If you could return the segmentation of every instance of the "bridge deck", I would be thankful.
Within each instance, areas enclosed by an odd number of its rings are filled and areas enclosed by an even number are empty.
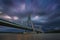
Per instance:
[[[0,19],[0,25],[10,27],[22,29],[33,31],[33,29],[31,27],[27,27],[23,25],[21,25],[11,22]],[[42,32],[40,30],[36,29],[35,30],[37,32]]]

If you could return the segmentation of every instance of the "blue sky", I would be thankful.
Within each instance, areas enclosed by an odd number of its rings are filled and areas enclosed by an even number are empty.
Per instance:
[[[57,28],[55,27],[60,28],[60,0],[0,0],[0,11],[3,12],[3,15],[0,17],[6,20],[14,22],[20,24],[21,21],[27,21],[27,17],[29,13],[30,15],[30,11],[32,15],[31,14],[31,19],[33,22],[33,23],[37,25],[38,24],[40,28],[41,25],[44,31],[48,29],[46,29],[47,27],[53,29]],[[18,29],[14,29],[13,27],[13,29],[5,27],[4,27],[0,30],[3,31],[1,30],[6,31],[8,31],[8,29],[11,30],[17,30],[18,32]],[[2,27],[2,26],[1,25],[1,27]],[[6,30],[3,30],[4,29]],[[58,30],[59,30],[59,29],[58,28]]]

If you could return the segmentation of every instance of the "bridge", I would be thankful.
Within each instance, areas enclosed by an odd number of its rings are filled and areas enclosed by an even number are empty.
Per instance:
[[[0,20],[0,25],[3,26],[11,27],[21,29],[33,31],[33,28],[22,25],[18,24],[8,21],[1,19]],[[35,29],[35,33],[36,32],[42,33],[41,32],[39,29]]]

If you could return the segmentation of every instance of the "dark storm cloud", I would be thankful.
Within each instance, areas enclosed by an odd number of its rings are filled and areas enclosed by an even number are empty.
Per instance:
[[[42,29],[45,29],[47,32],[47,28],[46,30],[47,26],[49,30],[50,27],[50,31],[52,29],[56,30],[53,28],[57,28],[55,27],[60,28],[60,13],[56,13],[53,15],[49,17],[51,18],[48,18],[48,22],[46,24],[45,23],[43,27],[46,27]],[[59,30],[58,28],[57,30]]]
[[[51,1],[45,0],[45,1],[44,0],[30,0],[29,4],[28,2],[26,2],[27,0],[24,1],[24,0],[2,0],[3,4],[6,6],[4,8],[5,11],[8,11],[9,13],[11,12],[12,13],[11,10],[13,11],[10,6],[16,5],[18,7],[17,5],[20,5],[21,4],[21,1],[23,3],[24,2],[24,3],[27,3],[27,6],[28,8],[31,8],[29,9],[30,11],[32,10],[34,11],[34,14],[40,14],[40,12],[39,11],[42,11],[42,12],[46,10],[47,11],[45,8],[48,6],[50,3],[52,4],[54,1],[51,3]],[[18,12],[14,14],[17,14],[17,15],[20,14],[19,12]],[[28,6],[29,5],[31,4],[31,7]],[[51,8],[49,8],[49,11]],[[15,8],[14,10],[17,9]],[[16,10],[15,12],[18,11]],[[39,13],[37,13],[38,11]],[[40,3],[40,2],[42,2]],[[30,9],[32,9],[30,10]],[[43,14],[41,13],[41,14]],[[52,6],[52,5],[51,5]],[[12,7],[13,8],[13,7]],[[10,9],[9,9],[10,8]],[[11,9],[11,10],[10,9]],[[10,11],[10,12],[9,12]],[[25,13],[25,12],[24,12]],[[22,14],[22,13],[21,13]],[[27,13],[26,13],[27,14]],[[44,15],[44,14],[43,15]]]
[[[55,27],[59,26],[60,27],[59,23],[60,25],[60,0],[0,0],[1,1],[3,2],[0,2],[0,6],[1,5],[3,9],[1,10],[3,11],[8,15],[12,17],[12,16],[16,16],[20,17],[24,18],[22,17],[26,18],[28,14],[30,14],[31,13],[33,17],[33,15],[36,16],[42,17],[41,16],[45,17],[46,15],[47,20],[46,18],[47,22],[45,23],[43,23],[35,21],[34,22],[37,26],[37,24],[41,25],[45,25],[43,27],[49,26],[47,27],[54,26],[54,27],[57,26]],[[25,11],[21,12],[19,8],[20,8],[21,4],[26,4],[26,8]],[[41,21],[40,18],[39,21]],[[43,19],[45,20],[44,17]]]
[[[12,0],[2,0],[3,4],[7,6],[9,6],[13,5],[13,4]]]

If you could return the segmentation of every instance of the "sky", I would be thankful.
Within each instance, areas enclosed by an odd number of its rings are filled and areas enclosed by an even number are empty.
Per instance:
[[[48,29],[53,30],[59,30],[60,28],[60,0],[0,0],[0,15],[1,13],[4,15],[0,16],[0,18],[13,22],[14,22],[18,24],[22,24],[23,20],[24,22],[27,21],[27,18],[30,13],[31,15],[31,19],[36,27],[41,27],[41,28],[43,31],[47,31]],[[2,27],[1,25],[0,30],[2,31],[7,31],[8,29],[14,31],[12,30],[16,30],[18,31],[18,30],[13,28],[13,29],[12,28]],[[37,25],[38,25],[39,26],[37,26]],[[3,29],[4,29],[5,30],[3,30]]]

